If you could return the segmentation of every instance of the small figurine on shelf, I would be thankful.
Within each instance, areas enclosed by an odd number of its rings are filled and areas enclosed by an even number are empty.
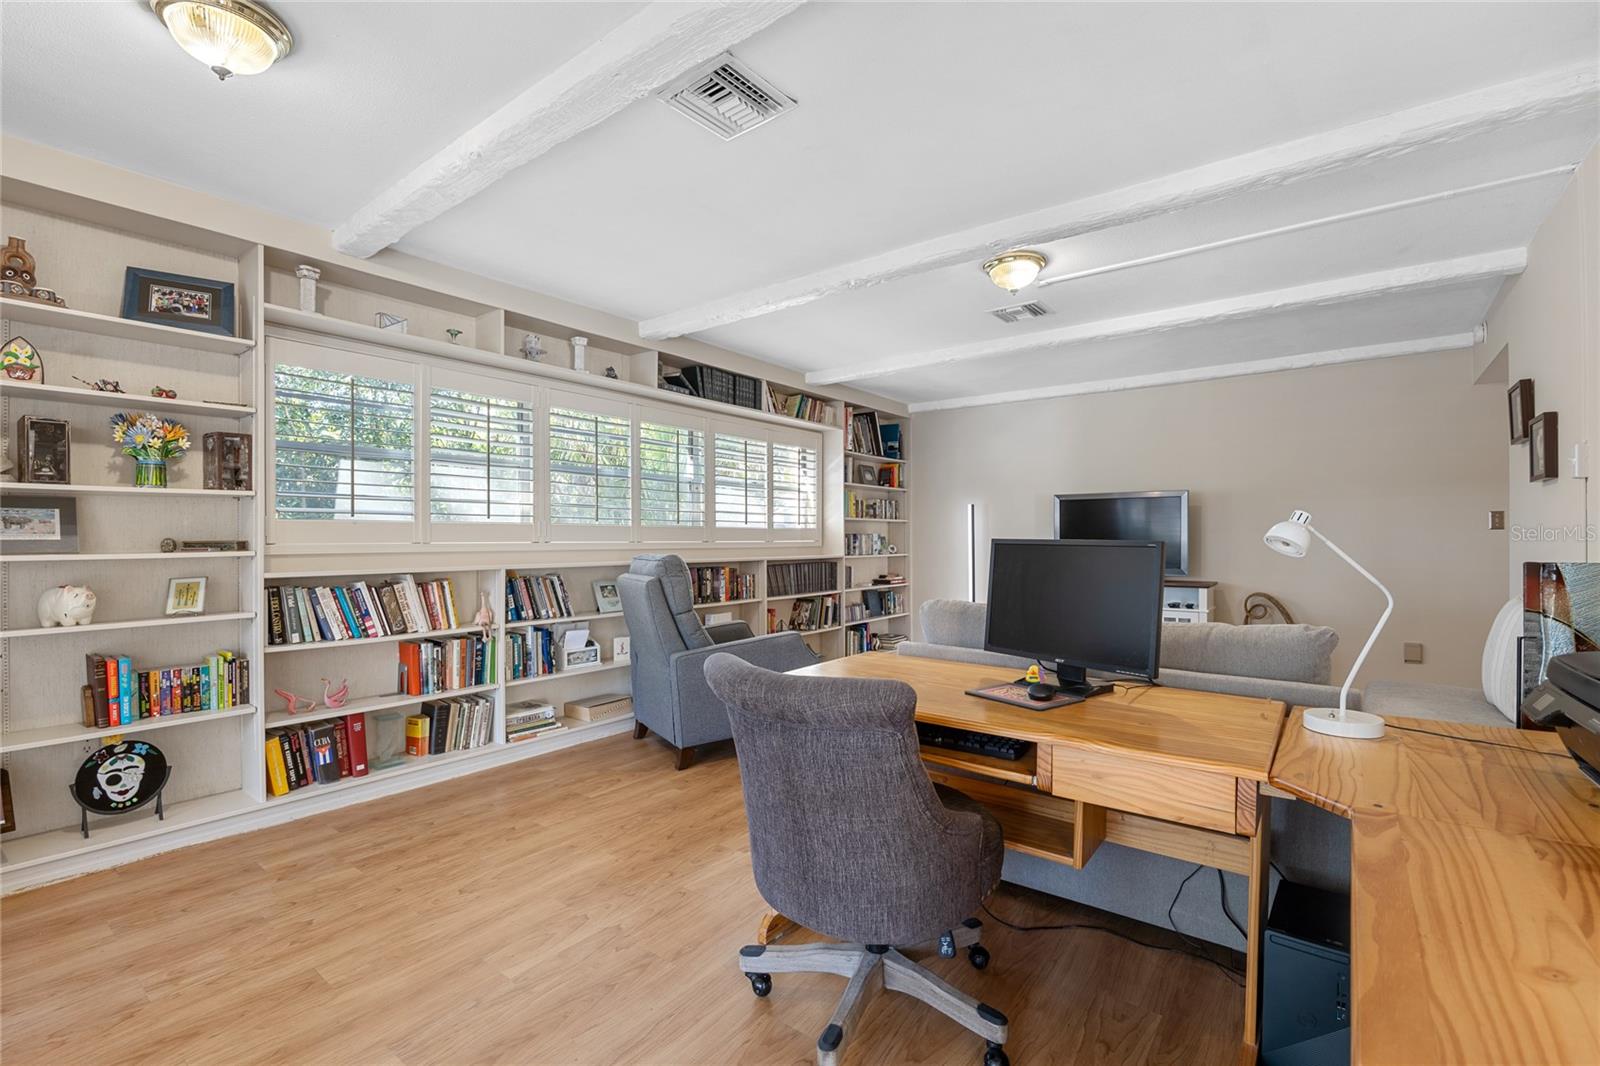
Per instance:
[[[44,383],[42,358],[35,347],[25,338],[18,336],[8,339],[0,349],[0,364],[7,378],[12,380],[40,384]]]
[[[317,706],[316,701],[298,696],[290,691],[281,689],[274,689],[274,694],[285,701],[284,713],[292,715],[298,713],[311,711]]]
[[[450,344],[459,344],[458,339],[462,334],[462,330],[454,328],[444,330],[450,338]]]
[[[408,320],[403,317],[380,311],[375,313],[375,323],[378,328],[389,330],[403,334],[408,333]]]
[[[572,363],[572,369],[580,371],[586,370],[586,355],[589,338],[581,336],[576,336],[571,339]]]
[[[40,596],[37,605],[37,614],[40,626],[44,628],[81,626],[91,624],[97,601],[95,593],[87,586],[62,585],[46,589]]]
[[[192,443],[187,429],[178,423],[161,419],[153,415],[120,412],[111,419],[113,443],[119,446],[124,454],[136,460],[135,487],[165,488],[167,484],[167,462],[181,458]]]
[[[298,280],[298,307],[301,312],[316,313],[317,282],[321,274],[320,269],[306,264],[300,264],[295,269],[295,275]]]
[[[35,257],[26,250],[26,242],[12,235],[0,251],[0,295],[13,298],[24,299],[64,307],[66,302],[52,290],[37,286]]]
[[[342,679],[338,686],[334,687],[330,679],[322,678],[324,686],[324,705],[331,709],[343,708],[348,701],[349,693],[348,679]]]
[[[547,353],[538,335],[530,332],[525,334],[519,348],[520,354],[526,359],[533,361],[541,361]]]
[[[619,376],[617,371],[614,366],[609,365],[605,368],[604,375],[607,379],[617,380]]]
[[[174,399],[178,399],[178,394],[177,390],[157,385],[152,387],[150,391],[150,395],[155,398]]]
[[[73,379],[79,381],[92,391],[119,394],[125,392],[119,381],[103,378],[90,381],[74,375]]]

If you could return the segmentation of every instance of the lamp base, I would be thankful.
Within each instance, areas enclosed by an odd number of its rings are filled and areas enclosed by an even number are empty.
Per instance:
[[[1322,734],[1350,739],[1380,739],[1385,733],[1384,719],[1378,715],[1349,709],[1342,717],[1337,708],[1306,708],[1303,713],[1302,723],[1305,729]]]

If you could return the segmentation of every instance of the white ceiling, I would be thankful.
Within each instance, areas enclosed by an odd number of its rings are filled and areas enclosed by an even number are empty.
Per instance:
[[[706,303],[737,308],[697,336],[752,355],[893,397],[928,404],[1229,365],[1379,346],[1389,352],[1472,331],[1498,290],[1502,275],[1406,288],[1402,271],[1524,248],[1597,136],[1597,105],[1515,109],[1403,149],[1360,153],[1364,132],[1402,125],[1407,109],[1559,70],[1593,85],[1600,26],[1596,4],[904,4],[811,2],[733,47],[736,55],[800,103],[793,114],[725,143],[651,99],[636,101],[404,235],[400,249],[638,320],[672,321]],[[298,35],[295,55],[268,74],[222,84],[178,51],[143,4],[7,3],[0,5],[0,121],[5,131],[333,228],[539,80],[583,67],[585,49],[638,12],[639,4],[277,4]],[[1357,145],[1346,165],[1249,183],[1228,195],[1034,245],[1051,258],[1045,276],[1102,271],[1010,298],[980,274],[981,251],[923,263],[896,250],[962,231],[1001,240],[1004,220],[1069,204],[1302,139]],[[1052,345],[1052,331],[1233,301],[1256,309],[1085,342]],[[1337,300],[1260,300],[1257,295],[1394,272],[1396,283]],[[150,120],[153,100],[217,109],[199,128]],[[1048,317],[1007,326],[985,312],[1027,298],[1045,304]],[[1021,338],[1034,347],[954,362],[932,354]],[[1128,263],[1219,242],[1225,246],[1139,265]]]

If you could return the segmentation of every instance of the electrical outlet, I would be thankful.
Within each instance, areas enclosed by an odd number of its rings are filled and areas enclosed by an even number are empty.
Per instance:
[[[1506,512],[1503,510],[1490,510],[1488,529],[1492,531],[1495,530],[1504,530],[1506,527]]]
[[[1419,642],[1405,642],[1403,646],[1404,662],[1408,664],[1421,664],[1424,660],[1423,644]]]

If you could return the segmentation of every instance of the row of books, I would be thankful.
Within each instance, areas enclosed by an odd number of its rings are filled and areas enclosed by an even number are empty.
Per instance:
[[[143,719],[187,713],[229,709],[249,702],[249,661],[230,651],[217,651],[198,664],[143,670],[135,669],[129,655],[91,653],[86,655],[86,683],[82,689],[83,724],[87,728],[104,728],[130,724]]]
[[[867,651],[893,650],[895,646],[908,639],[905,634],[887,633],[871,633],[865,628],[847,628],[845,632],[846,648],[846,655],[860,654]]]
[[[859,622],[888,615],[898,614],[907,610],[908,598],[898,591],[878,590],[864,590],[861,594],[861,601],[857,603],[846,603],[845,608],[845,617],[847,622]]]
[[[506,582],[506,621],[540,620],[567,617],[575,614],[563,580],[559,572],[550,574],[521,576],[514,574],[508,575]]]
[[[787,619],[783,618],[781,612],[774,607],[767,610],[767,632],[772,633],[788,631],[811,631],[829,628],[838,624],[838,606],[835,597],[799,598],[792,602]]]
[[[269,645],[313,643],[368,639],[406,633],[418,633],[460,626],[452,579],[418,582],[409,574],[374,587],[363,580],[345,585],[313,586],[270,585],[267,590],[268,640]]]
[[[846,533],[844,540],[845,555],[881,555],[896,554],[896,549],[892,539],[888,534],[874,532],[870,533]]]
[[[507,633],[506,658],[508,680],[516,680],[556,673],[556,636],[552,630],[536,627]]]
[[[876,468],[864,463],[852,465],[853,473],[847,475],[845,484],[865,487],[876,486],[882,488],[903,488],[902,468],[896,463],[887,463]]]
[[[753,599],[756,597],[756,574],[743,572],[735,567],[709,566],[693,566],[689,568],[695,603],[714,603]]]
[[[492,696],[478,695],[431,701],[422,704],[418,713],[407,717],[405,721],[405,748],[407,756],[418,757],[442,754],[481,747],[493,742],[494,707]]]
[[[768,563],[767,581],[769,597],[806,594],[832,591],[837,588],[837,564],[833,562],[798,562],[794,563]]]
[[[409,695],[421,695],[494,683],[496,676],[496,642],[477,634],[440,640],[406,641],[399,642],[399,691]]]
[[[862,496],[852,491],[846,490],[846,517],[860,519],[892,519],[897,520],[901,518],[901,500],[897,497],[893,498]]]
[[[877,412],[870,410],[856,411],[845,407],[847,442],[847,450],[858,453],[890,459],[902,459],[902,426],[895,422],[880,421]]]
[[[508,707],[506,714],[506,739],[509,744],[532,739],[539,736],[562,731],[566,728],[564,723],[557,715],[556,709],[551,704],[531,703]]]
[[[832,406],[828,401],[801,393],[785,394],[769,386],[769,406],[771,411],[820,424],[834,425],[834,415]]]
[[[344,778],[365,776],[368,772],[366,715],[354,713],[341,718],[267,730],[265,752],[267,785],[270,796],[281,796],[313,784],[336,782]]]

